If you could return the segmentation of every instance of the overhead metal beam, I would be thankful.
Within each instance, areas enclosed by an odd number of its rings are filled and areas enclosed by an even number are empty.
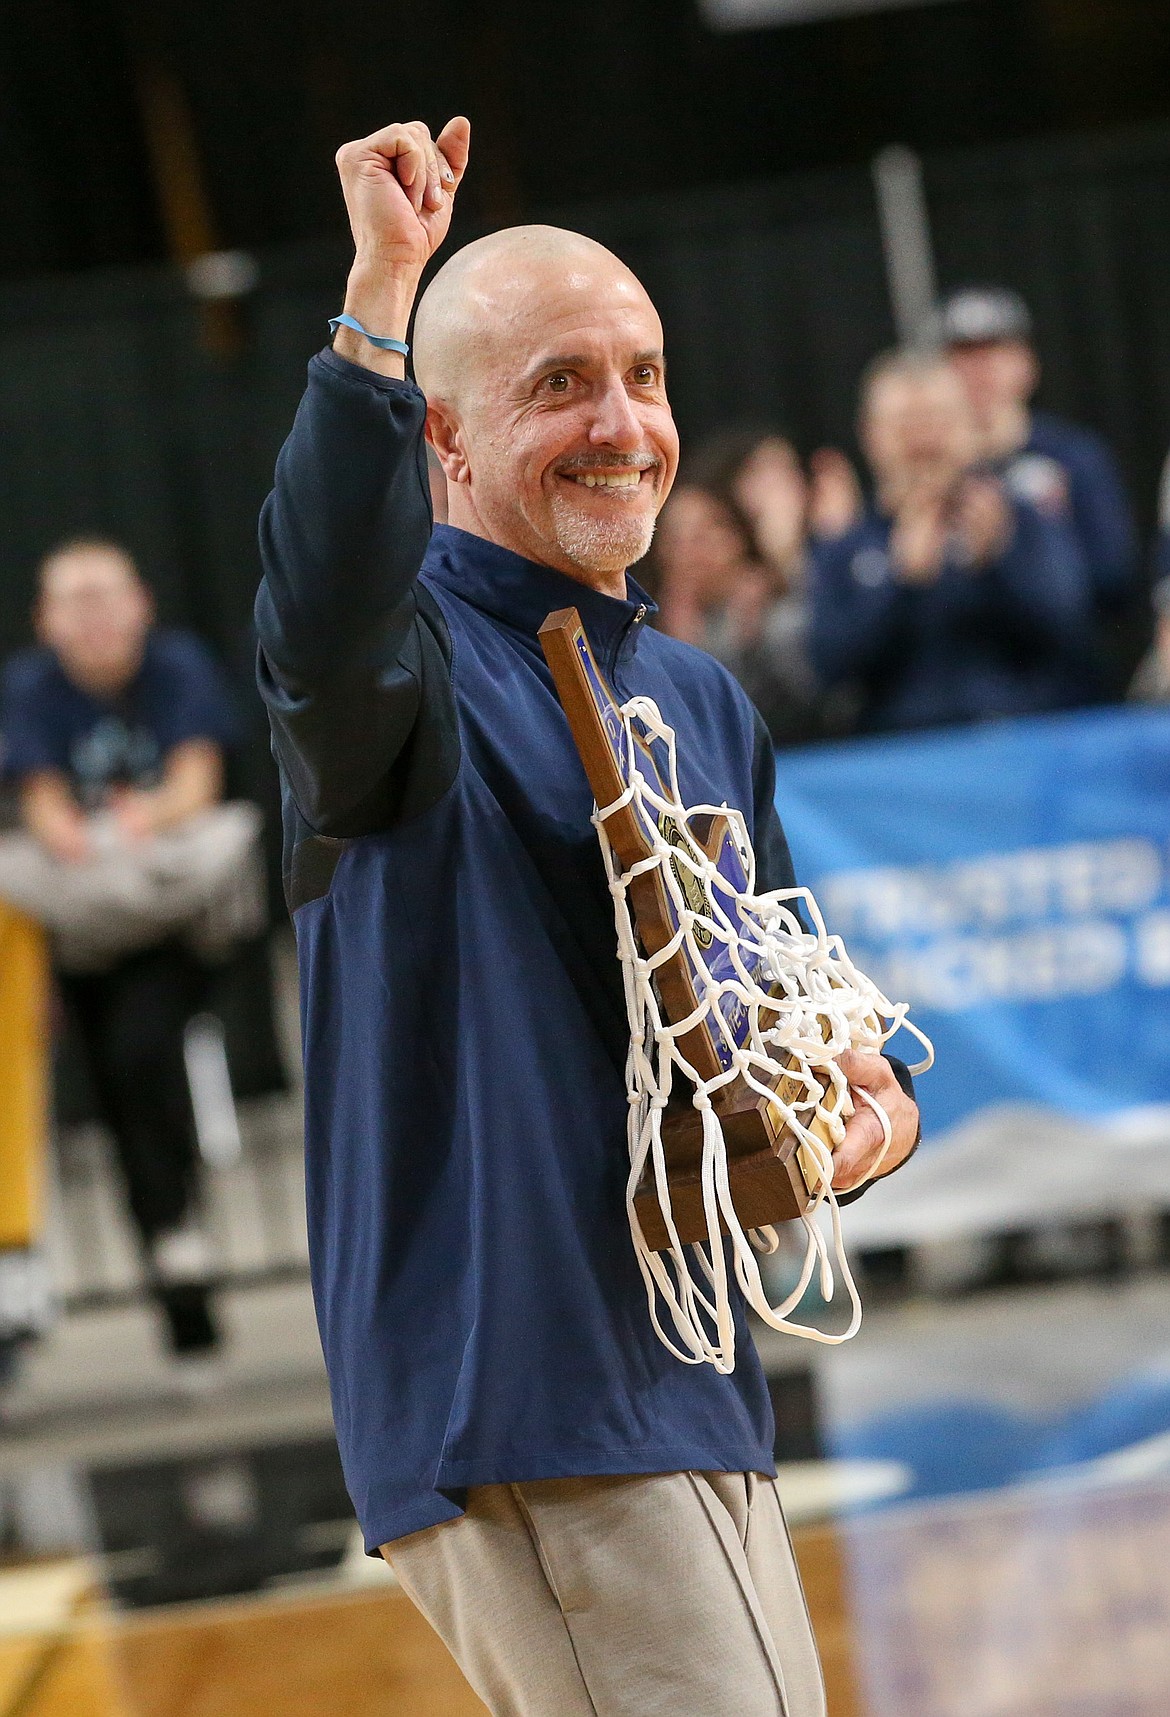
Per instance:
[[[904,145],[893,145],[879,152],[872,164],[890,302],[899,345],[921,347],[930,345],[935,336],[933,314],[937,298],[935,261],[921,165],[918,155]]]
[[[911,5],[948,3],[948,0],[699,0],[699,11],[710,28],[721,30],[742,30],[768,28],[857,13],[896,9]]]

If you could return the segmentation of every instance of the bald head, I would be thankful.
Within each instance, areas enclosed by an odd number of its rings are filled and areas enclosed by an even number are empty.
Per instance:
[[[677,439],[666,398],[661,322],[647,293],[627,265],[602,245],[578,233],[537,225],[505,229],[461,249],[439,270],[418,305],[414,331],[414,370],[428,403],[428,434],[446,474],[450,523],[617,594],[625,594],[624,569],[644,554],[677,465]]]
[[[425,395],[454,403],[472,379],[481,374],[501,351],[513,347],[546,318],[551,300],[578,298],[587,314],[607,299],[642,304],[657,318],[646,292],[630,269],[606,247],[584,235],[544,224],[510,227],[488,235],[458,250],[435,275],[417,306],[413,347],[415,375]]]

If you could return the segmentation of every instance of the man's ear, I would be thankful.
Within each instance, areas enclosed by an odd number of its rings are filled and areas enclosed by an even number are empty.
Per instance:
[[[463,443],[461,427],[438,402],[428,404],[426,423],[426,436],[439,460],[448,483],[456,484],[469,482],[470,470]]]

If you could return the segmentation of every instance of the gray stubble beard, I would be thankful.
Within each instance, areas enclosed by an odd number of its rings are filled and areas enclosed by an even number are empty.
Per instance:
[[[653,514],[624,518],[618,513],[611,519],[593,517],[572,506],[567,497],[557,494],[552,497],[552,516],[557,544],[568,559],[587,572],[613,572],[623,570],[642,558],[649,549],[656,522]]]

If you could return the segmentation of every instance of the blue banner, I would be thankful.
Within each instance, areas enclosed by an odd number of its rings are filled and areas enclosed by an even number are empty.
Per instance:
[[[936,1135],[982,1107],[1027,1101],[1070,1115],[1103,1116],[1170,1101],[1170,710],[1110,709],[784,753],[777,757],[777,801],[801,882],[812,888],[829,927],[893,1001],[906,1000],[936,1047],[937,1067],[919,1083],[925,1129]],[[913,1062],[915,1045],[905,1036],[893,1047]]]

